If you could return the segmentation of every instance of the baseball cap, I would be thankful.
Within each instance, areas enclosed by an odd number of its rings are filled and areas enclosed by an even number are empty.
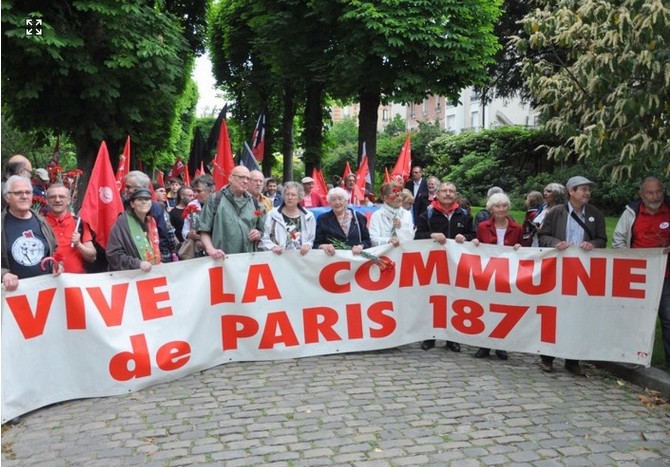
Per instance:
[[[575,188],[575,187],[583,185],[594,185],[596,184],[585,177],[581,176],[574,176],[569,179],[566,184],[566,188],[569,189]]]
[[[314,183],[314,179],[311,177],[303,177],[301,181],[303,184],[308,183]]]
[[[151,193],[148,189],[140,188],[133,192],[130,196],[130,200],[142,199],[149,199],[153,198]]]
[[[49,176],[47,170],[43,168],[39,168],[35,170],[34,174],[44,181],[49,181]]]

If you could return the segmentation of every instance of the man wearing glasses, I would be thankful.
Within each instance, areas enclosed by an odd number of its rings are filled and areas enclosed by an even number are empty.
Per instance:
[[[457,201],[458,193],[455,185],[450,182],[445,182],[439,185],[436,199],[430,203],[427,209],[417,220],[417,228],[414,239],[432,239],[440,245],[445,245],[448,239],[453,239],[458,243],[470,241],[477,236],[473,228],[473,220],[466,210],[460,207]],[[447,341],[445,348],[455,352],[460,352],[461,348],[459,343]],[[423,342],[421,346],[422,350],[429,350],[435,346],[435,339],[430,339]]]
[[[254,198],[247,192],[251,178],[249,170],[243,166],[236,166],[231,173],[228,186],[209,198],[202,211],[198,227],[202,243],[207,254],[214,259],[223,259],[228,254],[251,252],[256,251],[262,235],[265,218],[265,214],[262,208]]]
[[[69,209],[70,203],[70,191],[61,183],[53,183],[47,190],[47,204],[49,209],[45,217],[56,237],[58,245],[58,251],[63,258],[64,270],[69,273],[87,273],[84,262],[94,263],[97,255],[90,230],[86,224],[77,220],[71,213]]]
[[[19,175],[12,175],[7,181],[3,188],[3,196],[7,204],[6,208],[2,212],[2,238],[1,242],[2,284],[8,292],[18,289],[20,279],[32,277],[50,273],[58,274],[62,273],[62,267],[56,260],[43,270],[41,266],[42,260],[55,254],[57,243],[54,233],[43,217],[31,211],[33,194],[30,179]]]

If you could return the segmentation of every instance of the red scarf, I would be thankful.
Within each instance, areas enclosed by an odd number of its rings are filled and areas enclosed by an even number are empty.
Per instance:
[[[430,206],[440,212],[448,216],[452,213],[457,209],[459,208],[459,204],[456,202],[452,203],[449,209],[448,210],[443,207],[436,198],[435,200],[433,200]]]

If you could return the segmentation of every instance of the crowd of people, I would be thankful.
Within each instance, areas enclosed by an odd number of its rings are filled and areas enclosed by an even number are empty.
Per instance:
[[[281,187],[277,180],[238,165],[234,168],[225,187],[215,192],[212,176],[197,176],[189,187],[177,178],[168,181],[168,188],[158,185],[150,187],[151,179],[144,172],[132,171],[126,175],[122,190],[125,211],[114,223],[105,251],[96,246],[94,233],[70,211],[71,192],[60,183],[48,184],[41,169],[33,171],[29,159],[18,155],[8,161],[3,187],[2,236],[2,285],[9,291],[17,289],[21,279],[44,274],[83,273],[104,255],[110,271],[136,269],[148,272],[157,264],[205,256],[223,260],[226,255],[264,250],[279,255],[288,250],[298,250],[303,256],[318,248],[331,257],[339,249],[348,249],[356,256],[372,246],[387,244],[395,245],[415,239],[431,239],[442,247],[450,238],[457,243],[472,242],[476,247],[482,243],[509,247],[515,250],[525,247],[580,248],[586,252],[607,246],[604,215],[589,203],[594,182],[582,176],[571,177],[566,184],[550,183],[541,192],[533,190],[524,198],[527,210],[523,223],[517,223],[509,214],[512,202],[500,187],[491,187],[487,194],[486,207],[473,218],[468,200],[460,198],[455,183],[432,177],[424,178],[422,167],[412,167],[411,177],[405,185],[395,182],[382,184],[377,208],[368,219],[353,206],[355,178],[348,177],[329,190],[325,197],[314,191],[314,179],[305,176],[300,182],[287,182]],[[650,176],[641,181],[637,198],[626,206],[614,232],[612,248],[670,248],[670,200],[659,177]],[[659,309],[666,362],[670,369],[670,265],[664,273],[663,291]],[[46,200],[45,215],[33,211],[33,193],[43,192]],[[584,375],[578,360],[565,360],[566,369],[576,375]],[[552,356],[542,355],[540,367],[545,372],[555,372]],[[479,348],[474,355],[477,359],[490,357],[490,348]],[[445,348],[454,352],[462,351],[459,342],[446,341]],[[420,346],[427,351],[435,347],[435,340],[425,340]],[[494,351],[498,359],[508,360],[507,351],[500,349]],[[311,208],[331,207],[316,218]]]

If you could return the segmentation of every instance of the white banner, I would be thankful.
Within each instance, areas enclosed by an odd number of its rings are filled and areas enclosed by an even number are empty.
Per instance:
[[[269,360],[388,348],[432,338],[447,339],[469,345],[577,359],[616,361],[649,365],[666,258],[659,249],[581,251],[527,248],[515,251],[509,247],[448,243],[444,246],[427,240],[367,249],[396,263],[383,271],[374,262],[345,250],[330,258],[320,249],[302,256],[292,251],[279,256],[269,252],[232,255],[222,262],[204,258],[157,266],[150,272],[132,271],[86,275],[67,274],[21,280],[19,289],[2,296],[2,422],[48,404],[71,399],[123,394],[231,361]]]

